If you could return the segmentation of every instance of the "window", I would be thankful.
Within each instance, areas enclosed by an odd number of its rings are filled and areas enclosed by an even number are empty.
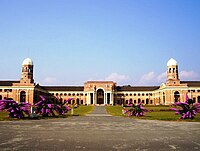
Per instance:
[[[69,93],[68,96],[71,96],[71,93]]]
[[[140,96],[140,93],[138,93],[138,96]]]
[[[131,92],[130,95],[131,96],[132,96]]]
[[[136,93],[134,93],[134,96],[136,96]]]
[[[128,93],[126,93],[126,96],[128,96]]]
[[[64,96],[67,96],[66,92],[65,94],[64,92]]]
[[[142,93],[142,96],[144,96],[144,93]]]

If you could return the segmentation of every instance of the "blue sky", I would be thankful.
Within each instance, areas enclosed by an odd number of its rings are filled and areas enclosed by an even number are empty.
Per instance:
[[[166,66],[167,62],[171,57],[177,60],[179,66],[180,80],[200,80],[199,56],[200,56],[200,0],[99,0],[16,0],[0,0],[0,51],[1,57],[0,64],[0,80],[16,80],[20,79],[21,73],[21,64],[25,58],[30,57],[34,63],[34,80],[42,85],[81,85],[88,80],[113,80],[120,85],[159,85],[166,80]]]

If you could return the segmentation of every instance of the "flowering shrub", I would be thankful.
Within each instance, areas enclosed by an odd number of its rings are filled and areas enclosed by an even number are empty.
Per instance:
[[[62,102],[62,100],[57,99],[57,102],[59,102],[55,105],[55,109],[56,111],[59,115],[63,115],[72,109],[67,105],[70,100],[72,100],[70,97],[68,100],[64,100],[64,102]]]
[[[144,112],[148,112],[148,110],[147,110],[143,107],[141,102],[137,105],[131,103],[133,102],[129,102],[128,106],[132,107],[130,108],[132,109],[126,109],[124,110],[124,114],[128,114],[128,116],[143,116],[144,114]]]
[[[30,116],[30,111],[29,113],[30,105],[30,104],[23,102],[18,104],[18,103],[13,100],[0,100],[0,111],[7,110],[5,111],[10,112],[9,115],[9,117],[16,118],[20,118],[18,119],[24,118],[25,115],[23,114],[25,114],[29,116]]]
[[[63,115],[69,111],[70,109],[67,104],[67,102],[71,99],[65,100],[67,101],[62,102],[62,100],[54,99],[54,101],[47,100],[42,96],[40,96],[41,100],[35,104],[36,110],[36,114],[39,114],[43,116],[55,116],[55,112],[56,112],[60,115]]]
[[[200,113],[200,103],[192,104],[195,102],[191,99],[189,99],[189,98],[186,94],[186,102],[178,102],[174,104],[174,106],[178,106],[182,108],[181,109],[175,108],[171,108],[171,110],[176,111],[176,114],[180,114],[181,116],[180,120],[181,119],[193,119],[198,112]]]

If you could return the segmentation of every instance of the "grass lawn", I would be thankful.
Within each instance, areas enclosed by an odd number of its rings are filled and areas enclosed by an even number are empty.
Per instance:
[[[168,110],[172,107],[170,106],[146,106],[145,108],[149,110],[150,110],[150,112],[146,112],[145,115],[146,116],[140,117],[130,117],[133,118],[140,119],[157,120],[175,121],[179,121],[180,115],[176,115],[175,112],[176,111],[170,111]],[[122,107],[120,106],[107,106],[106,108],[108,113],[114,116],[122,116],[126,117],[128,115],[122,115]],[[180,120],[183,121],[200,122],[200,114],[197,114],[193,120],[188,119],[184,120]]]
[[[93,111],[94,110],[94,106],[79,106],[78,108],[74,109],[74,114],[72,115],[70,110],[66,115],[66,117],[69,116],[83,116]],[[8,112],[3,111],[1,112],[0,113],[0,121],[7,120],[18,120],[20,119],[14,118],[9,118],[8,116]],[[57,113],[55,117],[38,117],[42,119],[48,119],[55,118],[64,117],[62,116],[58,116]],[[27,120],[31,118],[26,117],[25,118],[24,120],[28,119]]]
[[[75,108],[73,112],[74,112],[73,116],[83,116],[87,114],[92,112],[94,110],[94,106],[80,106],[77,108]],[[72,115],[70,110],[67,114],[68,115]]]
[[[0,121],[5,120],[10,120],[10,118],[8,118],[8,113],[4,111],[1,111],[0,114]],[[12,120],[12,119],[11,118],[11,120]]]

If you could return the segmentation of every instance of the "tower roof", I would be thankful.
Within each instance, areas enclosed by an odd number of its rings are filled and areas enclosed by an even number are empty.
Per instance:
[[[171,58],[167,63],[167,66],[171,66],[178,65],[177,61],[175,59]]]
[[[33,61],[29,58],[27,58],[23,61],[22,65],[33,65]]]

